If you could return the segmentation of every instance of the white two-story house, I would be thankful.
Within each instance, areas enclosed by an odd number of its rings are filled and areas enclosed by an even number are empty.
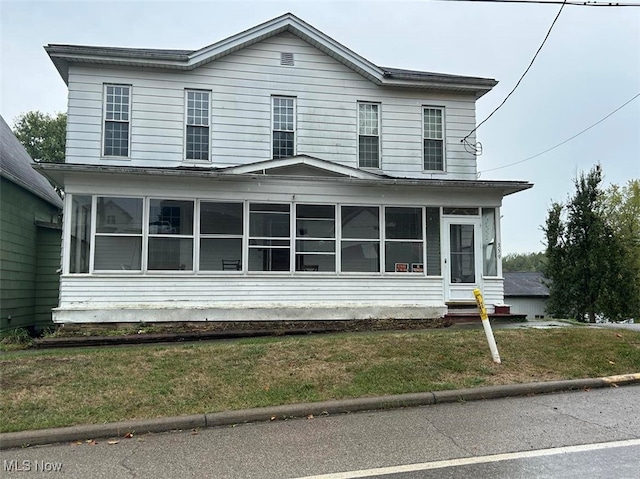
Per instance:
[[[461,140],[475,128],[475,101],[495,86],[495,80],[379,67],[293,15],[287,14],[196,51],[117,48],[51,44],[45,48],[69,89],[66,164],[38,164],[39,170],[66,190],[60,303],[53,315],[55,322],[189,321],[287,319],[422,318],[443,316],[448,302],[473,300],[472,289],[481,288],[489,307],[503,300],[500,254],[500,209],[502,197],[532,187],[526,182],[477,180],[476,156]]]

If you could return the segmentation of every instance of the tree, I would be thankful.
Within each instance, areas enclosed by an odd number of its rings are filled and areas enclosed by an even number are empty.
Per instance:
[[[548,306],[549,312],[557,316],[568,315],[577,319],[595,322],[596,315],[603,315],[612,320],[619,320],[634,316],[637,312],[632,296],[637,289],[637,281],[624,240],[614,226],[606,210],[606,196],[601,186],[602,178],[602,168],[598,165],[586,174],[582,173],[574,180],[575,194],[564,204],[554,202],[549,210],[545,226],[547,264],[545,268],[545,276],[549,279],[550,299]]]
[[[615,233],[622,243],[626,259],[623,266],[630,269],[630,275],[633,279],[631,296],[627,300],[634,311],[633,317],[640,318],[640,179],[631,179],[623,186],[613,185],[605,192],[605,214],[610,220]]]
[[[13,127],[13,132],[29,154],[36,162],[50,162],[59,163],[64,162],[65,158],[66,129],[67,119],[67,115],[63,113],[58,113],[55,117],[39,111],[30,111],[19,116],[15,121]]]
[[[537,252],[533,253],[510,253],[503,257],[502,262],[502,268],[504,272],[542,272],[546,261],[546,257],[544,252]]]

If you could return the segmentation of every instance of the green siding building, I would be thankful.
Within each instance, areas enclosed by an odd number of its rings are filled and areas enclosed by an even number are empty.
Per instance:
[[[38,330],[52,325],[51,311],[58,303],[61,233],[60,216],[63,203],[49,182],[32,168],[33,161],[4,120],[0,116],[0,331],[21,327]]]

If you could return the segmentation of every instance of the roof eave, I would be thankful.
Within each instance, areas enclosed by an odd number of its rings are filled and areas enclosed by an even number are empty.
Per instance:
[[[286,31],[300,38],[376,84],[393,87],[429,89],[472,93],[479,99],[497,84],[496,80],[489,79],[385,68],[374,64],[292,14],[288,13],[195,51],[179,50],[161,50],[126,48],[96,47],[73,45],[49,44],[45,49],[64,81],[68,84],[69,63],[88,63],[163,69],[191,70],[276,35]]]
[[[180,168],[109,166],[60,163],[39,163],[33,166],[58,186],[63,187],[65,176],[69,174],[122,174],[133,175],[189,177],[213,178],[226,181],[247,181],[259,177],[264,178],[262,174],[250,173],[228,173],[221,169],[188,169]],[[525,181],[500,181],[418,179],[383,177],[378,178],[334,177],[321,178],[316,176],[308,177],[269,175],[270,179],[279,180],[324,181],[338,183],[357,184],[373,186],[398,186],[424,188],[461,189],[466,190],[470,188],[487,191],[494,190],[505,196],[529,189],[534,185]]]

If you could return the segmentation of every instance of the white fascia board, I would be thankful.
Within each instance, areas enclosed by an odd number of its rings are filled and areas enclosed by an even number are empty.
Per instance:
[[[63,54],[50,53],[51,59],[58,59],[67,61],[71,61],[75,63],[88,63],[107,64],[131,66],[156,67],[181,69],[185,69],[185,62],[178,60],[169,60],[147,59],[139,57],[131,58],[123,58],[111,56],[102,56],[98,55],[75,53]]]

